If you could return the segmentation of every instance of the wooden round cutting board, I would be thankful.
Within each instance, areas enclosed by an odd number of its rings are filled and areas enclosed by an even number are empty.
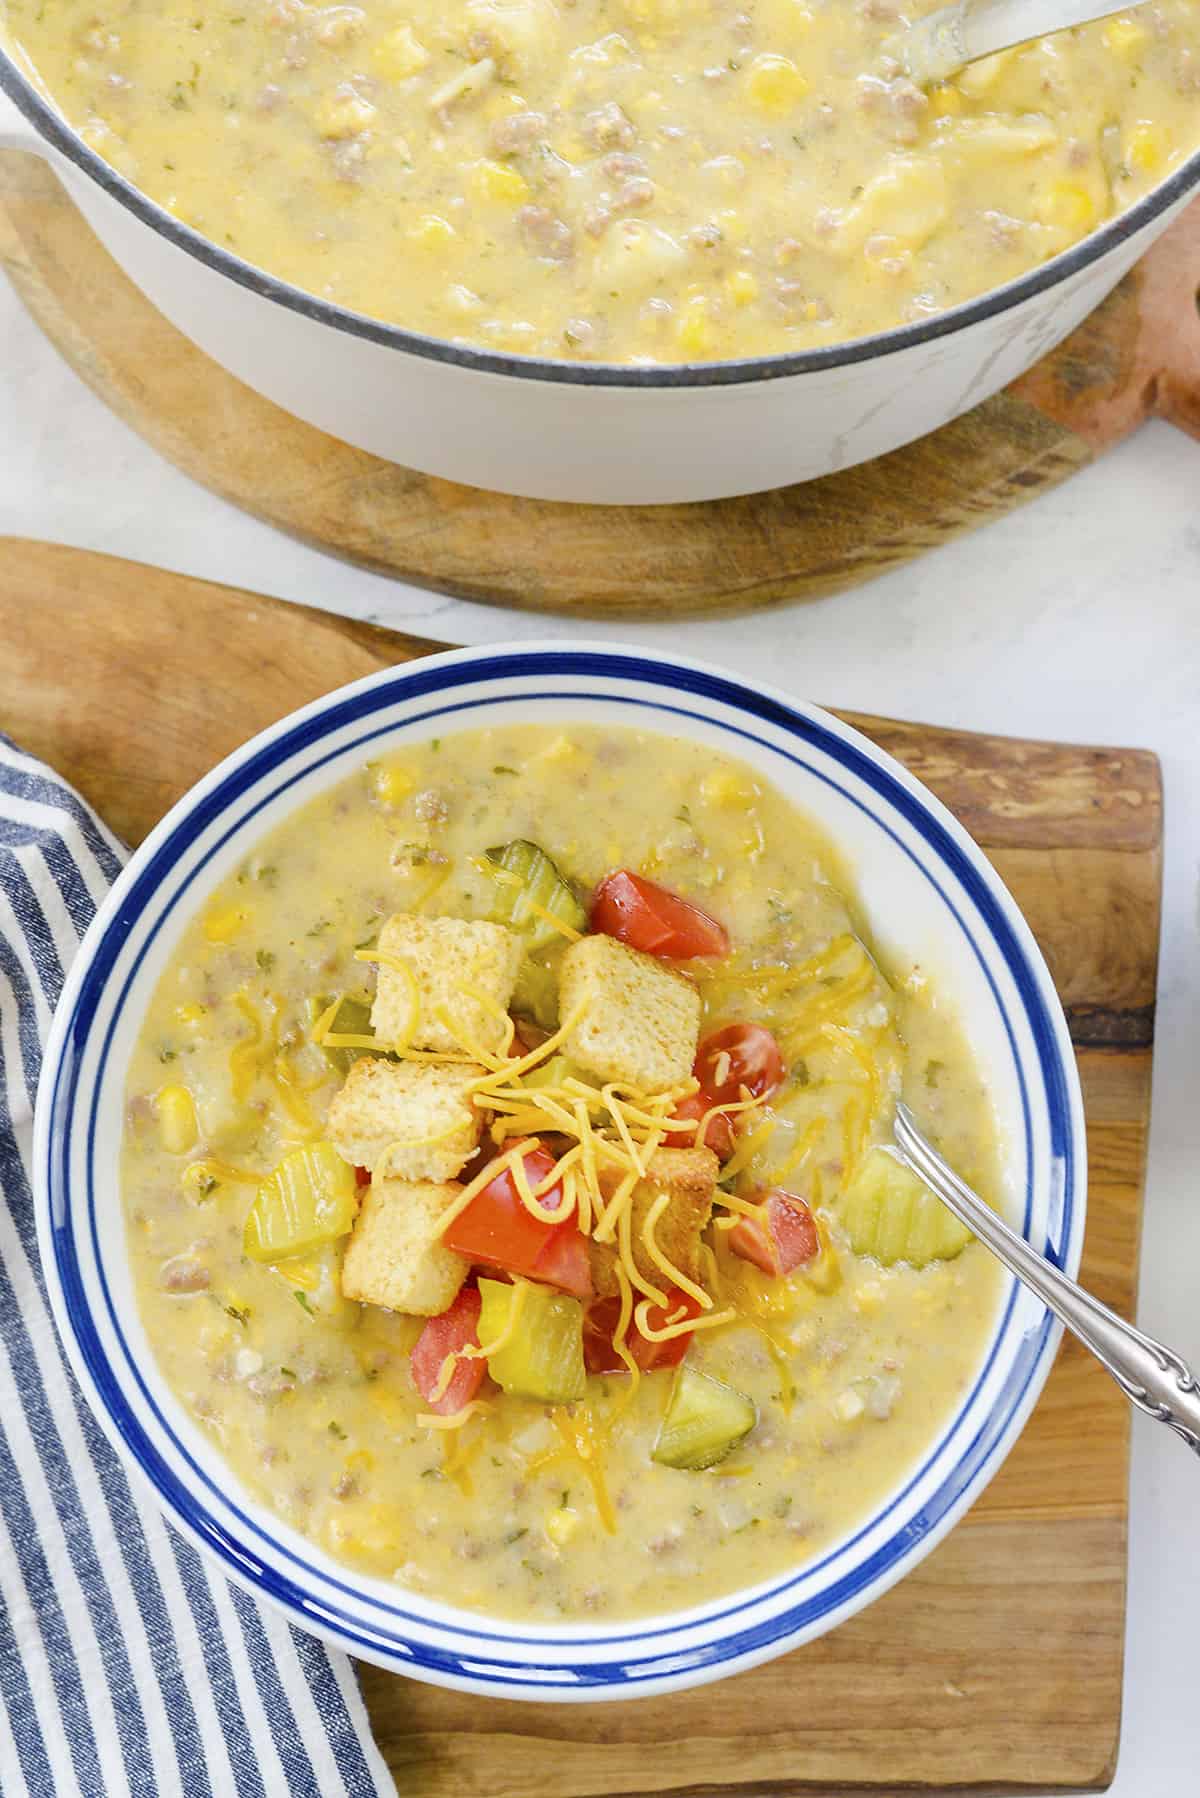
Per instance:
[[[32,315],[79,375],[131,426],[183,471],[252,514],[329,552],[414,583],[470,599],[580,617],[637,618],[747,612],[785,599],[816,598],[859,583],[1004,512],[1057,484],[1155,413],[1200,437],[1200,199],[1194,203],[1089,320],[1022,380],[940,431],[876,461],[809,483],[729,501],[647,508],[589,507],[511,498],[434,479],[372,457],[303,424],[235,380],[166,322],[103,250],[44,163],[23,153],[0,153],[0,261]]]

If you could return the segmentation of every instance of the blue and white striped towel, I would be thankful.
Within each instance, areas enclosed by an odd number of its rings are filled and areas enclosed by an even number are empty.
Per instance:
[[[123,860],[123,850],[69,787],[0,736],[0,1794],[5,1798],[117,1798],[239,1794],[259,1798],[371,1798],[396,1791],[373,1741],[351,1664],[226,1582],[130,1487],[115,1454],[88,1412],[60,1351],[38,1262],[30,1187],[32,1105],[49,1018],[81,936]]]

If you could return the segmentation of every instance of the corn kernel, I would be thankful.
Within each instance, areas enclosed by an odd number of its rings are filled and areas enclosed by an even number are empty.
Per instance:
[[[367,128],[374,119],[376,111],[374,106],[351,88],[345,86],[321,97],[314,110],[314,122],[319,133],[324,139],[341,140],[355,136]]]
[[[853,1307],[861,1316],[876,1316],[883,1309],[884,1299],[884,1291],[881,1283],[877,1281],[866,1281],[859,1287],[852,1300]]]
[[[1103,30],[1102,39],[1107,49],[1114,54],[1130,59],[1145,46],[1148,40],[1148,34],[1143,24],[1133,17],[1122,15],[1108,21]]]
[[[221,944],[228,943],[241,933],[249,921],[250,913],[248,908],[234,903],[223,907],[218,907],[208,913],[203,922],[204,935],[209,942]]]
[[[758,796],[758,790],[754,782],[732,770],[718,768],[706,774],[700,784],[700,793],[704,803],[728,809],[747,809],[754,804]]]
[[[721,230],[727,244],[734,247],[744,245],[749,237],[749,227],[744,213],[734,208],[723,208],[716,213],[715,221]]]
[[[1057,182],[1035,202],[1035,214],[1041,223],[1074,235],[1082,234],[1096,222],[1097,209],[1091,196],[1086,189],[1074,183]]]
[[[730,296],[734,303],[739,306],[749,305],[759,296],[759,284],[753,273],[747,269],[738,269],[730,275],[727,285]]]
[[[1126,140],[1123,153],[1125,163],[1129,168],[1145,174],[1152,174],[1160,168],[1165,160],[1169,148],[1167,134],[1162,126],[1147,120],[1141,120],[1134,125]]]
[[[398,804],[415,788],[415,781],[403,763],[394,760],[374,764],[370,771],[370,783],[375,798],[385,805],[393,806]]]
[[[861,1417],[865,1409],[865,1403],[861,1396],[852,1388],[846,1388],[833,1402],[831,1408],[835,1416],[841,1421],[849,1423]]]
[[[547,1536],[555,1547],[563,1548],[577,1532],[581,1522],[580,1514],[572,1508],[560,1506],[549,1514],[545,1526]]]
[[[400,1518],[394,1508],[376,1504],[369,1505],[344,1503],[325,1522],[325,1538],[333,1552],[342,1554],[401,1553],[403,1549],[403,1530]]]
[[[950,83],[942,83],[932,89],[929,96],[934,118],[941,118],[960,115],[963,111],[965,102],[962,93]]]
[[[198,1124],[194,1102],[188,1088],[180,1083],[161,1088],[156,1096],[155,1105],[161,1141],[165,1150],[174,1155],[186,1154],[194,1148],[198,1139]]]
[[[471,185],[477,197],[483,200],[514,206],[522,205],[529,197],[530,187],[518,170],[489,159],[482,159],[473,165],[470,174]]]
[[[387,80],[400,81],[408,79],[425,67],[429,60],[429,54],[409,25],[405,24],[384,36],[371,52],[371,62],[377,73]]]
[[[560,734],[551,740],[540,753],[540,759],[557,765],[574,763],[581,759],[582,753],[578,745],[568,737]]]
[[[681,349],[691,356],[705,356],[711,352],[713,345],[713,332],[706,299],[702,296],[693,296],[683,309],[676,332],[677,340]]]
[[[809,91],[809,83],[791,59],[774,53],[764,52],[754,57],[747,79],[747,90],[751,100],[758,110],[767,114],[783,114],[797,104]]]
[[[407,239],[422,248],[431,251],[440,251],[449,245],[457,235],[452,225],[444,218],[436,214],[424,214],[407,232]]]

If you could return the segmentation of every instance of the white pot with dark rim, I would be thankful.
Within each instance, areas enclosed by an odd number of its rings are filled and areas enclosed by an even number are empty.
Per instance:
[[[101,241],[128,275],[175,326],[231,373],[297,417],[376,456],[458,482],[537,498],[588,503],[647,504],[717,499],[810,479],[868,460],[938,428],[1012,381],[1070,332],[1103,298],[1200,186],[1200,151],[1131,208],[1025,276],[918,324],[827,347],[732,361],[646,368],[528,358],[443,341],[346,311],[259,270],[189,229],[132,186],[86,145],[0,48],[0,146],[28,150],[47,158]]]

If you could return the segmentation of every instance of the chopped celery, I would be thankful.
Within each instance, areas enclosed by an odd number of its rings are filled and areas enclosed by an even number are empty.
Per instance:
[[[567,1403],[583,1398],[586,1388],[582,1338],[583,1312],[580,1301],[534,1284],[526,1284],[513,1336],[487,1360],[492,1377],[509,1393],[551,1403]],[[485,1346],[504,1337],[519,1288],[496,1281],[479,1279],[482,1308],[478,1327],[480,1343]]]
[[[288,1153],[274,1170],[261,1184],[244,1226],[243,1245],[245,1253],[256,1261],[273,1262],[308,1253],[348,1233],[356,1216],[356,1187],[353,1169],[344,1162],[330,1143],[322,1141],[303,1146]]]
[[[874,1257],[887,1267],[903,1260],[920,1269],[934,1260],[956,1258],[970,1239],[970,1233],[907,1167],[882,1147],[872,1148],[859,1164],[846,1187],[836,1210],[855,1254]]]
[[[487,859],[498,871],[492,916],[495,922],[507,924],[527,937],[529,948],[534,951],[586,930],[586,915],[583,905],[549,856],[537,844],[521,839],[487,850]],[[557,918],[567,929],[559,931],[554,922]]]
[[[348,996],[343,998],[336,1015],[332,1035],[371,1036],[371,1002],[357,997]],[[319,1047],[330,1065],[338,1072],[347,1073],[354,1060],[363,1053],[362,1048],[354,1049],[323,1044]],[[326,1010],[332,1001],[331,995],[309,998],[306,1008],[310,1028]]]
[[[715,1465],[754,1428],[758,1413],[752,1400],[737,1390],[684,1364],[680,1364],[651,1458],[659,1464],[683,1470],[701,1470]]]

